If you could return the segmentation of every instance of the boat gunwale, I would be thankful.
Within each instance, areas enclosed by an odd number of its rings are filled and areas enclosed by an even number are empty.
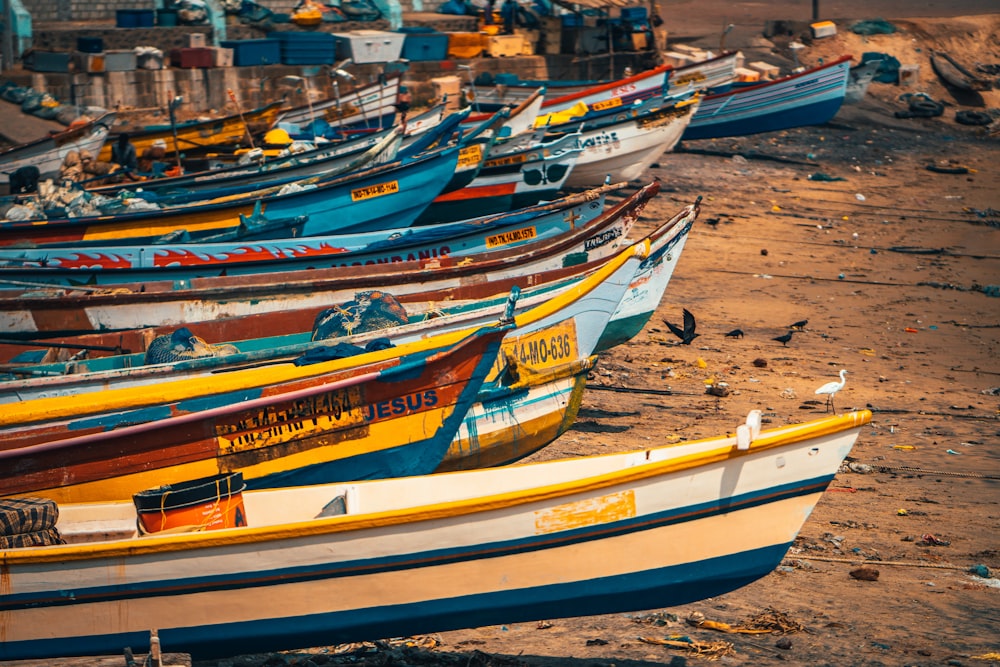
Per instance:
[[[0,562],[5,566],[129,557],[229,547],[246,544],[274,542],[425,522],[505,509],[643,481],[652,478],[699,468],[854,430],[858,430],[871,421],[872,411],[865,409],[763,431],[745,450],[738,449],[735,434],[684,442],[685,446],[702,444],[706,450],[610,471],[574,480],[456,500],[355,515],[349,514],[269,526],[247,527],[175,535],[148,535],[141,539],[127,538],[114,541],[61,545],[0,551]],[[660,447],[597,455],[589,458],[607,459],[664,450],[677,445],[665,445]],[[572,461],[573,458],[518,464],[528,466],[549,466]],[[474,470],[432,474],[436,475],[473,475],[490,470]]]
[[[338,267],[303,271],[310,274],[309,279],[287,280],[277,285],[271,280],[251,282],[252,276],[220,277],[192,279],[187,289],[175,289],[174,281],[164,280],[105,285],[107,292],[74,294],[72,298],[84,307],[128,301],[130,296],[139,296],[148,301],[175,301],[179,299],[208,299],[218,295],[232,299],[232,290],[252,291],[256,297],[262,297],[294,287],[299,289],[319,286],[337,280],[350,280],[355,287],[383,286],[387,276],[397,277],[405,272],[415,280],[434,277],[439,271],[447,270],[450,276],[460,277],[472,273],[477,274],[515,263],[522,263],[549,256],[576,245],[581,239],[593,234],[593,229],[612,224],[635,208],[643,206],[659,192],[659,183],[653,180],[631,196],[602,213],[587,225],[562,236],[549,239],[549,243],[526,252],[518,247],[491,253],[402,262],[386,265],[393,268],[377,273],[371,272],[369,267]],[[66,307],[62,300],[75,288],[59,285],[0,291],[0,308],[15,311],[30,309],[62,309]],[[53,293],[46,296],[32,296],[41,290]],[[212,281],[211,285],[201,286],[198,281]]]

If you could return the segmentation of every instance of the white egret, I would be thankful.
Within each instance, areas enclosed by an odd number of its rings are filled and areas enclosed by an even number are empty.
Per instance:
[[[846,385],[846,378],[847,370],[841,369],[839,373],[840,381],[832,381],[827,383],[818,388],[815,392],[818,395],[827,395],[827,409],[835,412],[833,401],[835,394],[841,390]]]

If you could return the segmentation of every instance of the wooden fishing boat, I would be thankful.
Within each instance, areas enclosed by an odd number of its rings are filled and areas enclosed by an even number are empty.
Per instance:
[[[448,129],[459,124],[455,121],[432,127],[408,143],[400,128],[356,135],[353,140],[327,144],[311,151],[288,156],[280,161],[266,162],[259,166],[249,164],[167,179],[160,183],[139,182],[127,187],[131,191],[142,191],[143,198],[165,208],[204,201],[213,201],[228,197],[239,197],[255,191],[260,197],[292,183],[301,186],[319,185],[337,177],[419,154],[418,146],[445,146],[453,134]],[[476,131],[454,139],[460,150],[456,167],[444,190],[457,189],[472,180],[482,161],[482,156],[495,139],[497,129],[504,119],[497,117],[484,122]],[[115,185],[99,189],[103,193],[114,192]]]
[[[545,98],[545,87],[538,87],[509,111],[509,115],[500,134],[501,137],[513,137],[529,130],[534,126],[535,120],[541,111]],[[477,113],[469,116],[462,126],[463,130],[471,129],[490,117],[491,113]]]
[[[38,167],[40,179],[55,178],[67,155],[71,152],[88,151],[94,155],[104,145],[116,116],[115,112],[109,112],[90,122],[32,141],[5,149],[0,154],[0,185],[10,186],[10,174],[23,167]]]
[[[993,86],[992,81],[985,77],[981,77],[970,71],[947,52],[931,50],[930,59],[933,70],[946,85],[956,90],[968,92],[975,92],[991,90]]]
[[[667,87],[663,92],[674,94],[684,91],[690,84],[698,92],[711,93],[725,92],[737,78],[735,72],[738,56],[738,52],[724,52],[717,55],[670,69],[666,81]],[[491,91],[491,95],[501,95],[510,104],[525,97],[540,87],[544,88],[547,97],[551,99],[560,98],[582,92],[611,83],[607,81],[598,81],[522,80],[514,74],[503,74],[498,80],[495,92]],[[611,97],[611,104],[617,106],[622,104],[620,98]]]
[[[865,96],[870,84],[874,79],[882,63],[882,59],[872,59],[850,68],[848,81],[845,92],[844,104],[858,104]]]
[[[551,113],[565,110],[582,103],[595,110],[599,110],[630,105],[650,98],[664,95],[668,90],[668,82],[672,68],[666,64],[628,77],[613,81],[593,84],[589,82],[582,85],[573,87],[561,94],[555,93],[548,87],[552,83],[546,84],[546,98],[542,105],[541,113]],[[518,93],[515,87],[509,87],[501,84],[492,88],[477,86],[472,86],[469,103],[483,110],[493,110],[502,106],[517,106],[530,92],[523,91]],[[532,88],[539,82],[533,82]]]
[[[465,470],[511,464],[533,454],[552,442],[569,429],[575,421],[583,398],[588,374],[595,367],[597,359],[595,354],[589,358],[565,362],[554,367],[537,370],[528,368],[520,369],[517,381],[505,386],[495,383],[484,384],[436,472]]]
[[[736,85],[728,92],[705,96],[683,135],[681,140],[688,140],[748,135],[803,126],[823,124],[835,116],[844,100],[850,67],[851,56],[845,55],[828,63],[771,81],[743,86]]]
[[[629,288],[616,309],[595,348],[595,352],[601,352],[631,340],[644,328],[661,303],[700,209],[701,199],[700,195],[689,209],[691,214],[681,217],[674,216],[672,225],[661,225],[647,236],[651,249],[648,257],[643,261],[632,280]]]
[[[316,121],[320,121],[333,131],[372,128],[380,129],[392,126],[395,118],[400,86],[400,78],[398,74],[390,74],[373,83],[340,93],[339,84],[334,85],[335,92],[334,96],[323,100],[282,110],[273,118],[273,127],[296,125],[300,127],[298,131],[311,135],[310,126],[320,130]],[[325,132],[317,131],[321,136]]]
[[[147,199],[153,195],[153,201],[159,203],[175,202],[209,196],[217,196],[239,192],[234,186],[241,186],[243,192],[318,176],[325,177],[389,162],[395,159],[402,140],[401,130],[395,128],[355,137],[345,142],[329,142],[301,152],[253,160],[238,164],[175,176],[125,182],[88,188],[91,192],[113,197],[124,191],[142,191]]]
[[[97,216],[0,222],[0,247],[20,245],[106,245],[113,242],[146,243],[171,239],[206,240],[281,238],[407,227],[429,204],[454,173],[459,151],[457,146],[446,147],[319,182],[308,188],[272,188],[204,202],[194,202],[162,209]]]
[[[613,124],[584,129],[577,141],[582,149],[572,172],[567,179],[566,185],[572,187],[591,187],[607,178],[617,181],[632,181],[640,178],[651,165],[665,153],[673,149],[697,112],[699,97],[692,97],[686,100],[666,105],[656,110],[634,116],[625,111],[615,116],[622,119]]]
[[[581,150],[577,143],[577,135],[569,135],[549,140],[543,144],[527,143],[525,148],[498,155],[488,154],[475,179],[463,188],[439,194],[418,218],[415,224],[420,225],[459,220],[478,214],[499,212],[533,205],[539,202],[556,198],[572,173]],[[603,179],[598,185],[607,182]]]
[[[176,483],[207,471],[240,471],[251,488],[427,473],[439,465],[456,431],[443,432],[433,414],[416,414],[454,404],[467,411],[472,401],[462,404],[446,365],[427,372],[427,354],[454,344],[456,335],[465,341],[483,329],[476,327],[440,333],[393,348],[402,357],[400,377],[377,376],[384,389],[360,391],[328,369],[320,377],[302,362],[316,358],[321,369],[326,353],[340,353],[340,348],[316,350],[295,360],[224,371],[210,377],[193,377],[11,404],[1,418],[5,433],[0,459],[20,471],[16,478],[0,480],[0,495],[28,493],[76,501],[128,498],[154,477],[162,483]],[[519,379],[522,372],[535,374],[588,358],[650,245],[645,242],[626,249],[590,278],[536,307],[514,316],[513,307],[490,329],[504,331],[502,348],[490,347],[487,379],[495,382],[494,394]],[[363,354],[345,371],[350,376],[375,377],[359,366],[367,359]],[[421,418],[434,426],[432,433],[446,433],[447,439],[428,441],[420,427]],[[397,428],[395,438],[378,427]],[[516,332],[504,325],[513,320]]]
[[[204,277],[271,274],[334,267],[367,266],[479,254],[500,249],[510,249],[549,239],[586,225],[603,211],[604,196],[616,186],[603,186],[584,196],[572,195],[529,207],[461,221],[362,233],[269,240],[210,243],[166,243],[132,246],[127,245],[91,246],[79,249],[71,246],[48,246],[41,248],[0,248],[0,286],[7,287],[27,283],[69,287],[81,285],[112,285],[129,282],[167,280],[177,283]]]
[[[552,368],[539,369],[518,367],[518,381],[508,386],[496,386],[495,382],[485,383],[438,469],[439,472],[509,464],[534,453],[554,440],[573,424],[580,405],[588,373],[597,357],[576,359]],[[694,217],[656,228],[645,240],[650,243],[650,251],[631,278],[628,287],[604,328],[592,352],[600,352],[628,341],[643,328],[659,305],[694,221]]]
[[[546,124],[498,146],[496,152],[504,156],[506,151],[567,136],[571,132],[577,136],[576,143],[581,150],[572,171],[566,179],[566,185],[572,187],[591,187],[609,178],[615,181],[630,181],[639,178],[647,168],[665,152],[671,150],[676,144],[698,108],[699,98],[689,88],[683,93],[652,98],[633,106],[607,110],[554,124]]]
[[[447,302],[476,301],[510,291],[513,286],[524,287],[587,274],[617,250],[646,204],[660,189],[655,181],[600,214],[592,223],[526,249],[517,248],[461,257],[443,257],[396,264],[287,272],[279,284],[268,275],[204,278],[175,284],[171,281],[120,284],[113,289],[55,289],[44,292],[37,289],[0,291],[0,323],[6,338],[39,339],[38,332],[67,336],[85,332],[133,330],[153,326],[210,326],[210,330],[198,330],[198,335],[213,341],[243,339],[308,330],[319,312],[334,305],[349,302],[359,291],[375,289],[391,293],[407,308],[427,311]],[[687,207],[680,216],[696,214]],[[529,227],[515,236],[531,232]]]
[[[144,346],[141,352],[87,358],[80,355],[91,347],[102,346],[105,354],[124,341],[112,334],[91,335],[63,343],[71,357],[68,361],[41,361],[34,352],[27,352],[7,366],[10,379],[0,383],[0,404],[56,396],[65,396],[120,387],[146,385],[179,377],[206,376],[224,369],[294,358],[316,347],[344,342],[362,346],[377,338],[387,337],[397,343],[420,339],[444,331],[488,323],[500,317],[509,297],[498,289],[484,286],[483,293],[496,292],[494,296],[467,302],[441,302],[428,312],[404,307],[406,324],[370,326],[365,316],[358,317],[358,324],[350,329],[317,330],[317,326],[299,332],[248,339],[226,338],[220,345],[211,345],[203,338],[187,339],[177,360],[157,362],[148,356],[149,342],[159,336],[175,336],[177,327],[129,332],[131,341]],[[644,240],[650,243],[649,257],[641,262],[597,342],[597,352],[629,340],[642,329],[661,300],[698,212],[698,201],[653,230]],[[535,274],[535,285],[518,286],[517,311],[524,311],[547,301],[588,276],[560,277],[549,281],[546,273]],[[237,327],[236,323],[218,328],[215,322],[192,324],[187,333],[211,336]],[[388,302],[383,291],[357,296],[342,309],[349,312],[353,302],[364,308],[366,300],[378,305],[376,312]]]
[[[25,402],[7,407],[14,411],[4,417],[5,437],[0,452],[5,468],[24,472],[0,479],[0,495],[27,494],[80,502],[128,498],[144,488],[225,472],[241,472],[251,489],[428,473],[440,463],[461,422],[496,359],[499,344],[509,327],[505,325],[441,336],[395,348],[306,365],[289,362],[232,371],[206,382],[201,378],[183,379],[151,387],[129,388],[65,397]]]
[[[165,142],[167,156],[181,152],[207,149],[224,146],[247,145],[256,129],[269,127],[285,105],[281,100],[244,112],[208,120],[183,121],[172,124],[147,126],[123,131],[115,128],[98,155],[100,161],[111,162],[111,149],[120,134],[126,132],[138,155],[158,141]]]
[[[55,526],[68,544],[3,550],[5,591],[0,601],[5,633],[0,660],[33,659],[148,650],[153,627],[163,651],[188,653],[196,660],[516,622],[632,611],[684,604],[733,591],[771,572],[780,562],[872,415],[868,410],[760,431],[760,413],[755,411],[729,435],[629,452],[407,478],[245,492],[241,497],[247,526],[198,532],[134,536],[138,515],[133,502],[60,505]]]

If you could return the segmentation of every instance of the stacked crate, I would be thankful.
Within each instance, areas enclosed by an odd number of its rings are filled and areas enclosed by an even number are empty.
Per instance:
[[[220,47],[232,49],[233,53],[233,65],[238,67],[262,65],[272,65],[281,63],[281,54],[280,43],[278,39],[250,39],[246,40],[227,40],[220,43]]]
[[[279,46],[281,63],[288,65],[302,65],[333,64],[336,60],[336,39],[332,34],[321,32],[279,32],[268,35],[273,39],[277,39]]]

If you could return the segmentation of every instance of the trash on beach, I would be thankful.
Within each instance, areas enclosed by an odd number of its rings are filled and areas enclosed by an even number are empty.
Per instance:
[[[714,642],[705,642],[697,641],[687,636],[677,635],[671,635],[664,638],[647,637],[641,636],[637,637],[638,641],[649,644],[662,645],[686,650],[701,656],[715,658],[734,654],[735,650],[732,643],[722,641]]]
[[[775,634],[788,634],[800,632],[805,630],[805,626],[794,620],[786,613],[768,606],[760,612],[752,616],[738,625],[739,631],[748,631],[769,632]]]
[[[990,578],[990,570],[986,565],[982,564],[977,564],[969,567],[969,572],[981,578]]]
[[[859,21],[850,27],[851,31],[859,35],[893,34],[898,30],[892,23],[882,18],[876,18]]]
[[[850,571],[849,574],[853,579],[864,581],[877,581],[880,574],[879,570],[871,566],[864,565]]]
[[[846,179],[842,177],[836,176],[832,176],[828,174],[821,172],[816,172],[807,176],[807,180],[814,181],[830,182],[839,181],[846,181]]]

